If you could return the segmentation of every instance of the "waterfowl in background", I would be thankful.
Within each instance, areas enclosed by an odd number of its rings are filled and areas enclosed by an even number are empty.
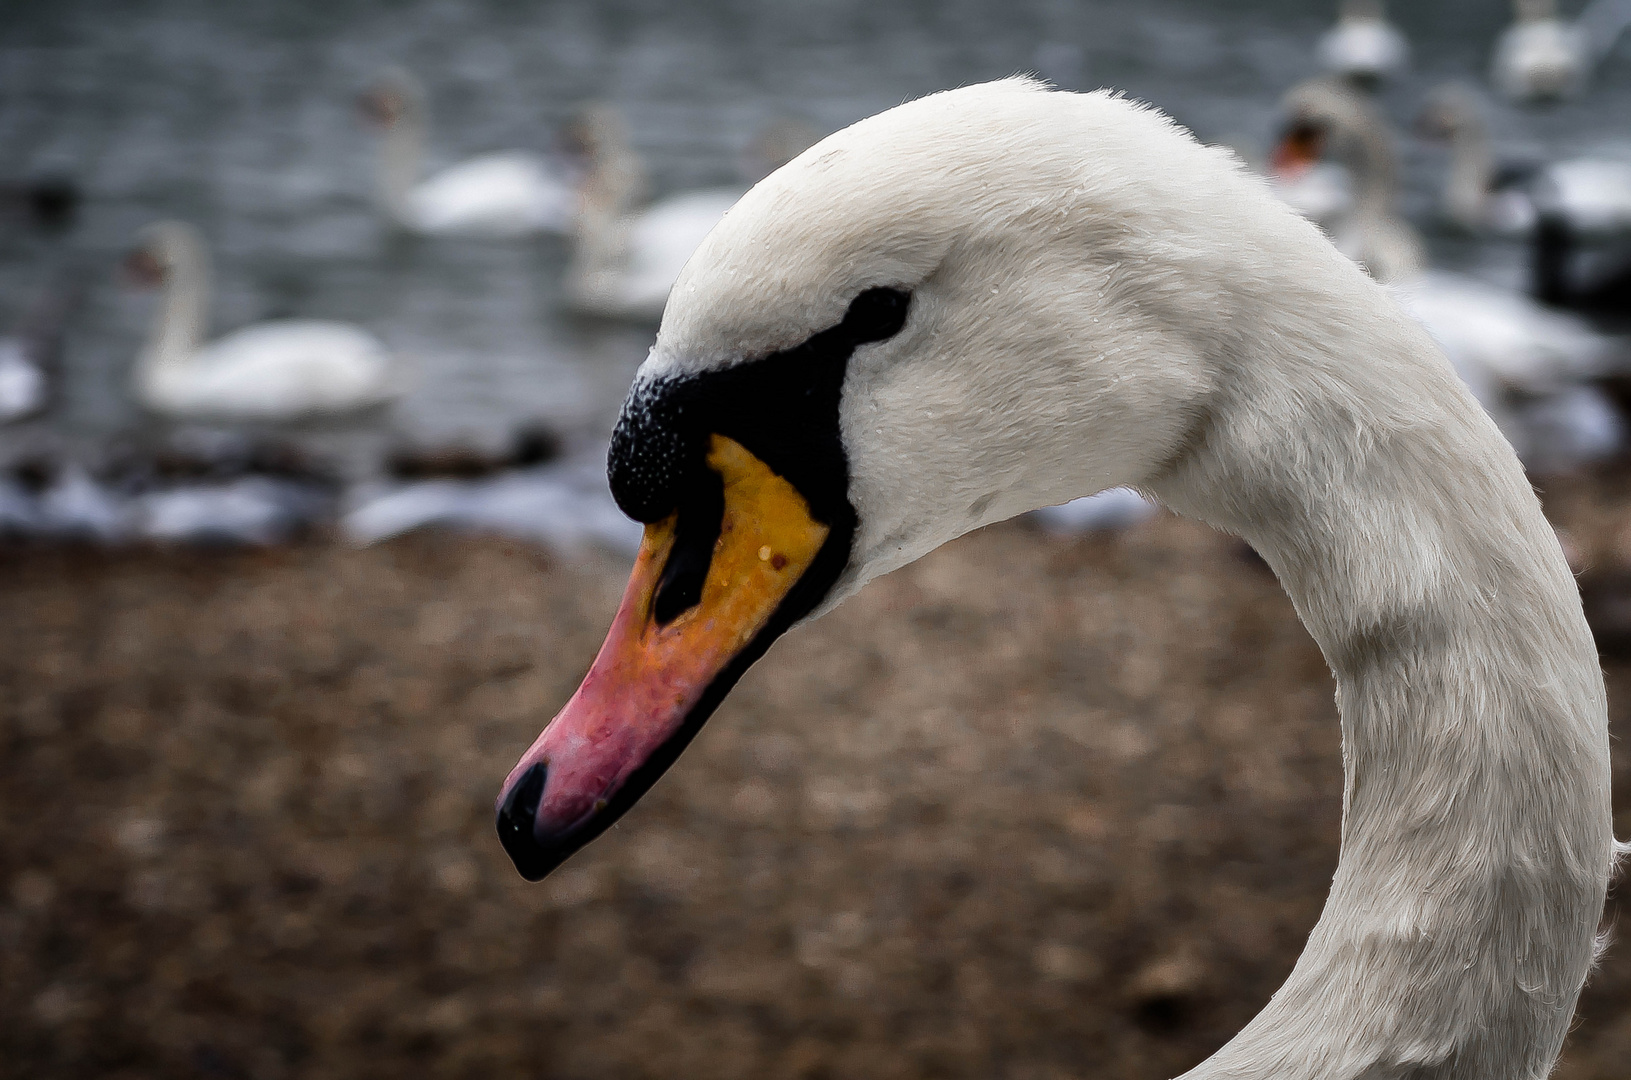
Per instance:
[[[35,300],[12,334],[0,337],[0,424],[14,423],[40,415],[49,405],[60,374],[61,352],[69,318],[85,294],[82,281],[65,276],[47,286]]]
[[[701,241],[743,193],[739,188],[711,189],[670,195],[647,205],[644,201],[649,185],[644,165],[632,147],[622,118],[610,107],[598,106],[585,111],[570,135],[589,164],[579,191],[572,259],[567,272],[566,295],[575,311],[601,317],[656,322],[679,273]]]
[[[1555,472],[1612,454],[1624,441],[1624,425],[1613,405],[1588,381],[1617,372],[1630,358],[1624,341],[1603,335],[1576,317],[1547,309],[1523,294],[1459,274],[1429,269],[1419,236],[1394,210],[1395,164],[1390,130],[1371,102],[1350,89],[1331,83],[1312,83],[1288,94],[1288,110],[1296,118],[1291,137],[1307,138],[1304,129],[1313,128],[1320,145],[1347,149],[1361,199],[1353,216],[1338,230],[1338,249],[1370,268],[1364,257],[1381,258],[1397,300],[1430,331],[1459,374],[1528,465],[1537,472]]]
[[[1546,103],[1570,96],[1581,91],[1596,64],[1614,48],[1619,38],[1631,22],[1631,3],[1626,0],[1593,0],[1572,23],[1559,16],[1556,0],[1514,0],[1514,22],[1498,39],[1491,67],[1491,81],[1506,97],[1521,103]]]
[[[144,229],[126,266],[142,282],[164,288],[147,342],[139,354],[134,373],[135,396],[147,407],[160,414],[276,421],[352,411],[389,401],[403,391],[403,381],[383,343],[369,331],[345,322],[291,319],[260,323],[205,343],[210,301],[210,264],[202,237],[195,228],[180,222],[159,222]]]
[[[1396,155],[1391,136],[1366,98],[1340,81],[1322,78],[1298,83],[1281,100],[1287,127],[1270,160],[1276,176],[1291,180],[1322,163],[1334,161],[1344,166],[1352,182],[1353,202],[1333,221],[1321,223],[1342,253],[1364,267],[1378,281],[1389,282],[1418,272],[1426,262],[1421,242],[1412,229],[1395,216],[1393,209],[1397,185]]]
[[[1498,162],[1484,108],[1472,91],[1452,83],[1433,90],[1416,120],[1417,130],[1426,137],[1448,142],[1451,158],[1440,203],[1450,221],[1469,231],[1508,236],[1528,235],[1534,228],[1542,207],[1580,236],[1631,232],[1631,159],[1580,157],[1554,161]]]
[[[1274,569],[1336,676],[1345,750],[1341,854],[1322,916],[1286,982],[1241,1033],[1186,1075],[1192,1080],[1403,1078],[1533,1080],[1551,1071],[1594,956],[1607,885],[1615,862],[1604,677],[1571,570],[1516,458],[1419,324],[1225,154],[1201,146],[1160,113],[1107,93],[1069,94],[1013,79],[934,95],[862,121],[819,144],[748,193],[689,262],[623,409],[608,458],[612,495],[647,531],[623,601],[591,672],[506,778],[495,813],[500,840],[525,878],[540,879],[616,822],[675,761],[747,667],[790,627],[830,610],[869,582],[984,524],[1101,489],[1127,484],[1248,541]]]
[[[372,87],[358,98],[363,115],[381,129],[378,161],[377,192],[383,211],[397,224],[414,232],[510,238],[542,233],[567,233],[572,225],[576,196],[572,178],[541,155],[517,149],[478,155],[422,178],[430,114],[422,86],[406,69],[392,68],[383,73]]]
[[[1319,59],[1327,72],[1366,88],[1373,88],[1403,69],[1409,58],[1408,43],[1401,32],[1388,21],[1382,0],[1341,0],[1336,24],[1322,36],[1317,46]]]

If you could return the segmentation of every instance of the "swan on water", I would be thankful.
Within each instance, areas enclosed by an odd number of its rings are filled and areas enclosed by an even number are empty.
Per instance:
[[[1510,236],[1530,234],[1539,216],[1543,211],[1566,223],[1572,233],[1593,236],[1631,232],[1631,160],[1608,157],[1580,157],[1551,162],[1498,163],[1481,103],[1465,87],[1451,84],[1433,90],[1416,121],[1421,134],[1448,142],[1451,158],[1441,201],[1446,216],[1466,230]]]
[[[820,142],[748,193],[687,264],[623,409],[607,462],[613,496],[647,530],[619,613],[583,685],[509,774],[496,807],[499,837],[523,876],[539,879],[617,820],[673,762],[737,679],[782,633],[958,535],[1016,514],[1119,485],[1248,540],[1278,575],[1335,674],[1345,750],[1341,853],[1324,911],[1287,982],[1238,1036],[1187,1075],[1193,1080],[1536,1080],[1556,1060],[1591,964],[1614,854],[1605,686],[1573,577],[1516,456],[1421,325],[1226,153],[1203,147],[1156,110],[1106,93],[1068,94],[1017,79],[936,94],[862,121]]]
[[[1287,97],[1297,124],[1286,139],[1304,139],[1312,129],[1318,144],[1347,148],[1359,195],[1353,216],[1335,229],[1339,249],[1391,284],[1401,305],[1429,330],[1458,372],[1522,457],[1536,472],[1555,472],[1610,455],[1624,442],[1624,425],[1604,394],[1584,381],[1623,369],[1631,355],[1626,342],[1602,335],[1576,317],[1547,309],[1523,294],[1462,275],[1428,268],[1419,236],[1392,208],[1396,163],[1389,127],[1368,99],[1341,85],[1317,81],[1298,87]]]
[[[1582,89],[1596,64],[1611,52],[1631,20],[1631,0],[1592,0],[1573,23],[1559,17],[1556,0],[1513,0],[1514,20],[1497,41],[1491,69],[1491,80],[1499,90],[1514,101],[1530,103],[1548,102],[1574,95]]]
[[[245,419],[282,420],[354,410],[390,401],[404,388],[381,340],[360,327],[342,322],[288,319],[255,324],[205,344],[210,298],[210,265],[202,237],[192,226],[178,222],[159,222],[144,229],[128,262],[131,272],[145,283],[163,286],[163,295],[148,340],[139,354],[134,373],[135,394],[146,407],[163,414]]]
[[[412,231],[508,238],[540,233],[567,233],[572,225],[576,196],[573,179],[539,155],[517,149],[478,155],[422,178],[425,148],[429,133],[429,111],[422,85],[405,69],[391,68],[381,75],[373,87],[358,98],[363,115],[380,128],[377,187],[381,207],[391,220]]]
[[[1320,38],[1316,51],[1327,72],[1365,87],[1374,86],[1403,69],[1409,58],[1408,43],[1401,32],[1387,19],[1382,0],[1341,0],[1337,23]]]
[[[648,181],[644,165],[632,147],[623,119],[612,109],[602,106],[588,109],[573,128],[573,138],[590,165],[579,190],[572,259],[567,272],[566,291],[569,305],[579,312],[603,317],[655,322],[659,318],[675,280],[697,246],[743,193],[740,189],[726,188],[678,193],[647,204]]]

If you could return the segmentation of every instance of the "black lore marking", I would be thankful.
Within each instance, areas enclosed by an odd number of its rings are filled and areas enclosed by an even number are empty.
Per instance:
[[[680,614],[699,603],[714,549],[721,533],[724,510],[723,478],[711,469],[703,468],[694,473],[691,479],[693,490],[680,501],[680,511],[673,548],[660,577],[653,602],[653,616],[658,625],[666,625]]]
[[[607,468],[612,492],[622,510],[640,522],[653,523],[674,512],[689,489],[688,479],[704,468],[709,436],[716,433],[733,438],[796,487],[809,503],[816,518],[831,526],[850,513],[847,501],[848,471],[839,433],[839,405],[847,362],[857,346],[888,339],[900,331],[909,313],[911,293],[891,288],[871,288],[857,295],[840,324],[815,334],[798,346],[717,371],[637,383],[626,400],[611,441]]]

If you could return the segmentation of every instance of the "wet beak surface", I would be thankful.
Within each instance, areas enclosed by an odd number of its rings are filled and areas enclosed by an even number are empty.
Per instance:
[[[519,872],[537,881],[619,817],[678,755],[707,714],[693,715],[711,685],[756,638],[821,549],[830,529],[813,518],[801,493],[736,442],[714,434],[706,462],[723,480],[724,512],[698,603],[659,626],[654,616],[654,601],[676,538],[677,515],[648,526],[626,591],[603,646],[577,692],[508,775],[497,808],[499,834]]]
[[[1322,138],[1317,132],[1295,127],[1281,138],[1270,157],[1270,168],[1274,174],[1286,180],[1293,180],[1305,173],[1322,159],[1324,147]]]

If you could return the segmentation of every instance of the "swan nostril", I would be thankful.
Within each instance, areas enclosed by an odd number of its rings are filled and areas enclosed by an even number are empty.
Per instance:
[[[520,873],[529,880],[539,880],[558,862],[539,842],[535,833],[536,815],[547,780],[548,769],[546,763],[538,762],[528,769],[502,800],[496,815],[496,827],[502,844]]]

